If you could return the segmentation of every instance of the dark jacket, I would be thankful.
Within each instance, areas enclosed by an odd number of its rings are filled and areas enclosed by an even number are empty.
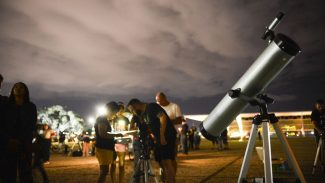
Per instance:
[[[33,134],[34,131],[36,131],[37,113],[36,105],[31,102],[24,103],[22,106],[18,106],[13,102],[8,101],[5,111],[5,119],[4,126],[5,130],[4,133],[7,139],[14,139],[18,140],[23,143],[27,143],[28,144],[32,142]]]

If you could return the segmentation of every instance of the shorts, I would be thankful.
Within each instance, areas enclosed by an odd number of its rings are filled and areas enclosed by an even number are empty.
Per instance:
[[[96,147],[96,150],[95,148],[96,153],[95,154],[97,159],[99,163],[99,165],[109,165],[113,163],[114,162],[113,159],[113,150],[109,150]]]
[[[175,140],[171,140],[166,142],[168,143],[165,145],[158,145],[156,144],[154,149],[155,151],[155,160],[159,162],[163,160],[175,160],[176,156],[176,150],[175,145],[176,147],[176,142]]]

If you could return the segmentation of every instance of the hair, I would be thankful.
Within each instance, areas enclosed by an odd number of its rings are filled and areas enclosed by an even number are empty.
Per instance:
[[[112,101],[106,104],[106,108],[110,111],[114,112],[118,112],[119,110],[119,106],[116,102]]]
[[[165,94],[163,92],[159,92],[156,94],[165,98],[167,98]]]
[[[17,86],[15,85],[21,84],[24,88],[25,90],[24,103],[29,102],[30,102],[30,99],[29,90],[26,84],[22,82],[17,82],[19,83],[15,83],[11,90],[9,97],[9,101],[13,102],[15,101],[14,88]]]
[[[131,99],[127,105],[127,107],[132,106],[138,104],[142,104],[142,103],[139,99],[135,98]]]
[[[323,105],[324,104],[324,100],[320,99],[318,99],[317,101],[316,99],[316,104],[320,104]]]
[[[4,79],[2,75],[0,73],[0,81],[4,81],[2,80]]]

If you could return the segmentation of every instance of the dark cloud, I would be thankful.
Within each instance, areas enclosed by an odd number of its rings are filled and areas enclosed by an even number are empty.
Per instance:
[[[208,112],[245,71],[266,46],[266,42],[260,39],[265,27],[280,10],[287,14],[277,30],[289,35],[298,42],[303,51],[268,88],[269,92],[282,102],[275,107],[285,110],[303,109],[317,95],[322,95],[322,89],[311,92],[315,88],[324,84],[325,55],[323,50],[325,43],[322,35],[325,30],[323,22],[325,15],[323,8],[325,4],[323,1],[242,1],[186,0],[182,1],[156,0],[125,1],[111,0],[78,1],[74,0],[61,2],[38,0],[24,1],[0,1],[0,71],[5,77],[7,84],[22,80],[28,83],[32,88],[34,99],[41,104],[49,104],[54,101],[69,105],[83,113],[96,101],[112,99],[126,100],[130,97],[137,96],[146,100],[153,100],[155,91],[164,90],[176,101],[183,104],[185,112],[197,113],[203,111]],[[308,97],[302,102],[295,102],[303,97]],[[202,106],[197,110],[195,104]],[[81,103],[88,107],[81,106]]]

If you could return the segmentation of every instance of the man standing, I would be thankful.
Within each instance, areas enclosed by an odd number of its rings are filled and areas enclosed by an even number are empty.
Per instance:
[[[137,99],[132,99],[128,104],[129,111],[138,116],[147,124],[149,128],[149,132],[154,139],[155,143],[154,148],[156,161],[158,161],[162,169],[168,183],[174,183],[176,174],[176,167],[174,167],[175,156],[176,154],[175,147],[176,135],[176,131],[173,126],[172,122],[162,107],[155,103],[144,103]]]
[[[315,128],[314,131],[315,136],[317,145],[318,146],[320,138],[322,138],[321,154],[320,157],[322,168],[323,173],[325,173],[325,146],[324,148],[325,142],[324,144],[325,138],[324,139],[325,133],[325,118],[324,101],[322,100],[317,100],[315,106],[315,107],[311,114],[311,120]]]
[[[169,101],[168,100],[166,96],[163,92],[158,92],[156,95],[156,101],[166,112],[168,116],[171,120],[177,133],[177,137],[178,136],[176,139],[175,148],[176,153],[175,156],[177,156],[178,147],[180,139],[180,133],[177,126],[181,124],[182,122],[183,117],[182,114],[180,107],[176,104]],[[175,173],[177,170],[177,164],[176,159],[174,162],[173,160],[173,165],[175,168]]]
[[[113,157],[114,147],[115,149],[114,137],[121,137],[124,135],[120,134],[111,134],[112,129],[111,125],[113,120],[114,120],[115,116],[119,109],[118,104],[115,102],[110,102],[106,104],[106,106],[107,112],[105,116],[102,116],[98,117],[94,126],[96,135],[96,157],[99,163],[100,167],[100,172],[99,177],[97,182],[100,183],[104,183],[106,179],[106,177],[109,171],[109,166],[111,166],[111,171],[110,171],[112,182],[115,182],[115,174],[113,165],[114,161]]]
[[[176,104],[172,102],[168,101],[168,100],[166,96],[163,92],[158,92],[156,95],[156,101],[166,112],[173,123],[174,126],[176,126],[182,123],[182,119],[183,119],[182,113],[180,107]],[[177,130],[177,127],[176,128]]]

